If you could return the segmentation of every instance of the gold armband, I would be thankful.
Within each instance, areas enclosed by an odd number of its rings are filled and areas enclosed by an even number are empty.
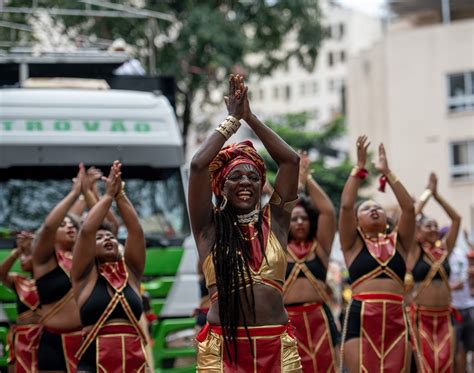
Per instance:
[[[126,196],[125,189],[125,183],[126,182],[122,181],[120,189],[116,194],[115,197],[114,197],[116,201],[120,200],[120,199],[125,197]]]
[[[395,174],[392,172],[390,172],[386,175],[385,175],[390,184],[393,185],[399,181]]]
[[[240,126],[240,121],[236,118],[230,115],[215,129],[215,130],[220,133],[228,140],[232,135],[236,133]]]
[[[422,202],[426,202],[432,195],[432,190],[430,189],[425,189],[423,193],[421,195],[419,199]]]
[[[292,211],[298,201],[298,197],[292,201],[284,202],[283,203],[282,199],[279,194],[275,191],[274,191],[269,201],[269,203],[281,208],[285,211],[291,214]]]

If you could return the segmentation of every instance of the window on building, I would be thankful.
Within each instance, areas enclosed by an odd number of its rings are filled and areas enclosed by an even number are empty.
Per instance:
[[[474,111],[474,71],[470,71],[472,72],[467,72],[448,75],[448,111],[453,112]]]
[[[333,52],[329,52],[328,55],[328,66],[331,66],[329,67],[333,66],[334,62],[334,56]]]
[[[344,37],[345,31],[345,25],[342,23],[341,22],[338,26],[338,33],[339,39],[342,39]]]
[[[273,89],[273,97],[276,101],[279,97],[279,87],[277,86],[276,85]]]
[[[346,58],[345,51],[340,51],[340,61],[341,63],[345,62]]]
[[[332,28],[331,26],[328,26],[324,28],[325,33],[328,38],[332,38],[333,37]]]
[[[291,89],[290,85],[286,85],[285,88],[285,96],[286,100],[290,100],[291,98]]]
[[[318,92],[318,83],[317,81],[313,81],[312,86],[312,91],[314,94]]]
[[[314,120],[318,120],[320,115],[320,113],[318,109],[314,109],[316,110],[313,110],[311,114],[312,114],[312,119]]]
[[[452,180],[474,180],[474,140],[455,142],[450,143],[450,172]]]
[[[261,87],[258,92],[259,92],[259,100],[262,101],[263,101],[265,97],[264,92],[264,91]]]

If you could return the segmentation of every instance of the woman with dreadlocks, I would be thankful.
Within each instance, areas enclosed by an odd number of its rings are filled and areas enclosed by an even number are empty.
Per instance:
[[[339,337],[331,311],[328,306],[330,299],[327,291],[326,278],[332,244],[336,230],[336,215],[334,207],[329,198],[309,173],[309,156],[302,152],[300,164],[300,188],[306,188],[310,198],[301,197],[291,213],[291,217],[287,251],[288,263],[284,288],[284,302],[291,322],[295,328],[295,335],[298,341],[298,348],[304,372],[309,373],[326,372],[334,372],[338,369],[336,347]]]
[[[288,318],[283,304],[282,287],[285,279],[286,261],[285,250],[291,213],[297,193],[299,157],[286,143],[252,114],[247,97],[247,89],[240,75],[229,78],[229,97],[225,98],[229,115],[206,140],[195,155],[191,163],[189,186],[189,208],[192,227],[211,300],[208,322],[198,336],[198,355],[197,370],[209,372],[302,372],[296,341],[288,324]],[[268,205],[261,207],[261,195],[265,179],[265,168],[263,160],[248,141],[223,147],[224,143],[239,129],[239,119],[244,119],[259,138],[279,167],[275,183],[275,190]],[[212,192],[216,200],[216,207],[212,203]]]
[[[421,373],[438,372],[454,372],[454,350],[455,344],[454,333],[451,316],[453,310],[450,306],[451,302],[451,290],[449,280],[451,269],[449,263],[449,257],[454,248],[462,219],[449,203],[442,198],[438,192],[436,175],[431,172],[427,189],[423,193],[418,202],[416,210],[419,214],[416,226],[416,243],[410,254],[408,266],[411,270],[414,286],[410,295],[412,300],[410,311],[411,322],[414,338],[412,342],[416,354],[418,369]],[[436,220],[421,213],[431,196],[435,199],[444,210],[451,220],[451,225],[447,233],[442,238]]]
[[[405,261],[414,239],[415,221],[415,212],[412,199],[402,184],[390,170],[383,144],[379,145],[378,160],[374,167],[382,174],[380,181],[383,188],[388,181],[400,207],[401,213],[397,226],[392,229],[388,226],[386,214],[383,208],[375,201],[369,200],[356,205],[357,193],[362,181],[369,174],[365,168],[369,143],[366,136],[360,136],[357,141],[357,154],[358,164],[352,171],[345,185],[342,195],[339,222],[340,241],[350,278],[352,290],[352,298],[349,304],[344,323],[341,356],[349,372],[406,372],[410,360],[408,348],[408,331],[404,305],[404,280],[406,269]]]

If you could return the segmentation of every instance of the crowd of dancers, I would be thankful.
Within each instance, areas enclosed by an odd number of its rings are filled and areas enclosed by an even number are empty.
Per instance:
[[[357,161],[346,182],[341,198],[338,223],[334,205],[309,172],[309,155],[296,152],[251,112],[244,77],[237,75],[229,78],[229,94],[225,98],[229,115],[203,143],[191,161],[188,194],[190,221],[199,256],[203,298],[197,319],[202,328],[196,338],[197,372],[420,372],[425,373],[463,371],[462,359],[456,359],[456,351],[473,351],[472,338],[456,338],[453,324],[462,322],[452,307],[449,258],[455,246],[461,223],[460,216],[438,192],[436,175],[431,174],[426,191],[415,201],[389,166],[384,146],[380,143],[375,168],[381,175],[381,187],[391,186],[401,211],[396,219],[390,219],[381,205],[372,200],[358,201],[358,191],[368,172],[366,168],[369,140],[365,135],[357,139]],[[25,232],[18,236],[17,247],[0,267],[0,276],[4,284],[16,292],[18,317],[9,337],[10,365],[14,372],[56,371],[69,372],[143,372],[150,370],[147,329],[143,324],[143,305],[140,288],[145,262],[145,238],[136,213],[125,192],[120,163],[116,160],[104,180],[105,192],[101,197],[94,185],[100,177],[97,171],[88,175],[82,165],[69,193],[50,213],[34,236]],[[335,321],[330,308],[331,299],[326,281],[330,255],[336,231],[348,270],[352,294],[340,328]],[[279,167],[273,186],[268,186],[264,161],[249,141],[223,146],[239,130],[241,118],[250,127]],[[452,220],[449,229],[441,233],[436,221],[422,213],[429,199],[435,200]],[[117,240],[118,219],[111,210],[114,202],[128,233],[123,247]],[[8,272],[18,258],[29,277]],[[264,188],[270,195],[269,203],[261,205]],[[77,218],[87,206],[89,211],[81,223]],[[464,314],[464,325],[471,315]]]

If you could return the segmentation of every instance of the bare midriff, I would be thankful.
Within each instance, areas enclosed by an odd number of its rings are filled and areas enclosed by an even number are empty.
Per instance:
[[[251,294],[250,287],[240,291],[240,298],[241,302],[244,302],[244,309],[247,326],[280,325],[285,325],[288,321],[288,317],[283,304],[283,300],[280,292],[269,286],[261,284],[256,284],[253,286],[256,314],[256,318],[254,318],[251,306],[245,303],[245,291],[246,291],[250,303],[251,301]],[[210,307],[207,317],[208,322],[212,325],[220,325],[219,310],[218,302],[216,301]],[[216,287],[214,286],[210,288],[210,295],[216,292]],[[242,319],[241,317],[238,324],[243,325]]]
[[[324,301],[321,295],[315,288],[308,279],[304,277],[300,277],[295,280],[291,286],[288,292],[284,296],[284,301],[285,305],[299,303],[320,303]],[[324,291],[326,288],[326,284],[319,280],[316,280],[321,290]]]
[[[391,293],[398,294],[404,296],[404,290],[403,286],[399,283],[391,279],[371,279],[365,281],[356,287],[352,289],[352,294],[369,293]]]
[[[416,304],[421,306],[436,307],[446,307],[450,305],[451,298],[450,291],[444,281],[438,280],[433,280],[430,285],[423,289],[420,293],[415,300]],[[415,286],[414,291],[416,294],[417,289],[420,285],[418,282]]]
[[[47,318],[43,324],[47,327],[53,328],[66,331],[80,328],[81,324],[79,312],[76,302],[73,298],[70,298],[59,311],[50,317]],[[42,312],[45,316],[49,313],[52,308],[54,308],[56,303],[44,305],[42,307]]]
[[[16,320],[16,324],[19,325],[23,325],[38,324],[40,320],[40,316],[38,314],[34,313],[27,316],[25,316],[19,315]],[[26,311],[25,314],[27,313]]]

